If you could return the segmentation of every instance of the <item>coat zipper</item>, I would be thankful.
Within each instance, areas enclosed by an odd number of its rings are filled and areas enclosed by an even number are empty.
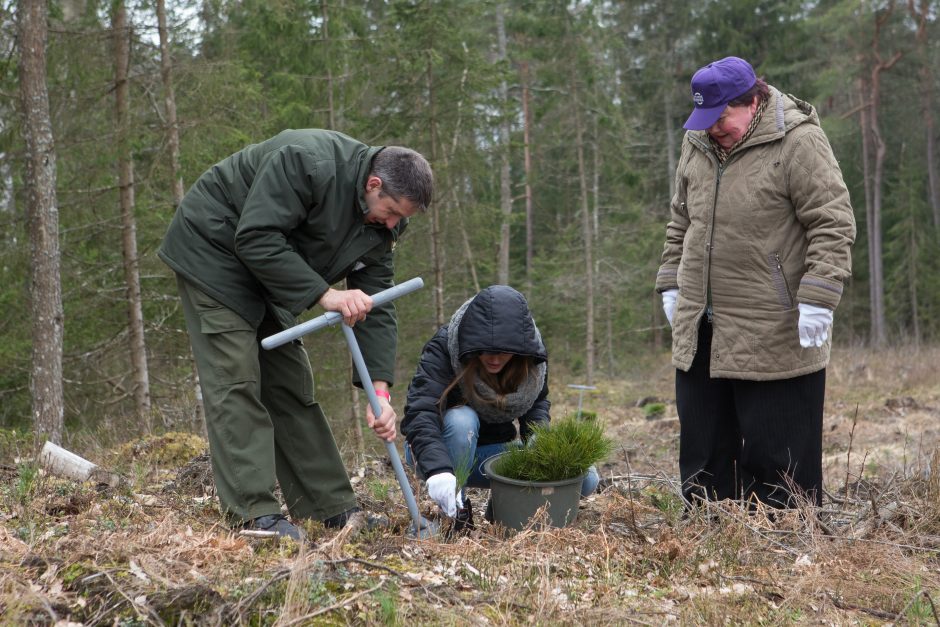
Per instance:
[[[713,204],[709,240],[706,244],[706,257],[707,261],[706,266],[706,316],[709,323],[713,322],[713,305],[710,278],[711,270],[713,245],[715,226],[715,214],[717,209],[717,205],[720,183],[724,168],[723,164],[718,163],[716,170],[716,183]],[[717,157],[712,156],[717,162]]]
[[[786,303],[781,303],[790,308],[792,308],[793,298],[791,290],[784,271],[780,257],[778,252],[774,252],[773,255],[777,276],[780,277],[787,301]]]

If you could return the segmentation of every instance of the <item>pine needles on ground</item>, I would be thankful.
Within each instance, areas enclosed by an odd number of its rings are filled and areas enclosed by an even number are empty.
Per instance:
[[[605,435],[603,424],[596,421],[582,421],[569,417],[548,425],[535,428],[527,446],[510,450],[499,458],[494,464],[493,470],[498,474],[508,478],[526,481],[557,481],[578,477],[585,473],[590,466],[607,457],[612,450],[613,441]]]

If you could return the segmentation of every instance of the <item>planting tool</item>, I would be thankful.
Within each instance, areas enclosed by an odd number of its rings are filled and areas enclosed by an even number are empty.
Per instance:
[[[409,534],[420,539],[426,539],[438,535],[437,525],[421,516],[418,510],[413,492],[403,468],[399,454],[393,442],[383,441],[405,499],[413,524]],[[273,349],[308,334],[343,321],[342,315],[332,311],[263,339],[261,344],[264,349]],[[381,407],[352,327],[342,323],[342,329],[356,369],[368,398],[373,414],[377,417],[381,415]],[[423,281],[419,276],[410,280],[372,295],[373,307],[384,304],[423,287]]]

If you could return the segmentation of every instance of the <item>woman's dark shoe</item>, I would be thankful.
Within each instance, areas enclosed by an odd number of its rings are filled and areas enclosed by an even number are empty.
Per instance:
[[[244,523],[243,528],[245,535],[249,535],[255,537],[287,537],[299,542],[303,539],[303,531],[288,521],[286,517],[280,514],[273,514],[255,518]]]

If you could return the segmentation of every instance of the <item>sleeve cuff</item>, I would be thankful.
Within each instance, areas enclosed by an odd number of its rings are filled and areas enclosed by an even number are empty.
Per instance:
[[[678,266],[664,266],[659,269],[656,279],[656,292],[661,293],[670,289],[678,289]]]
[[[843,291],[843,282],[815,275],[806,274],[801,280],[797,296],[797,300],[802,303],[813,304],[835,310],[840,302]]]

